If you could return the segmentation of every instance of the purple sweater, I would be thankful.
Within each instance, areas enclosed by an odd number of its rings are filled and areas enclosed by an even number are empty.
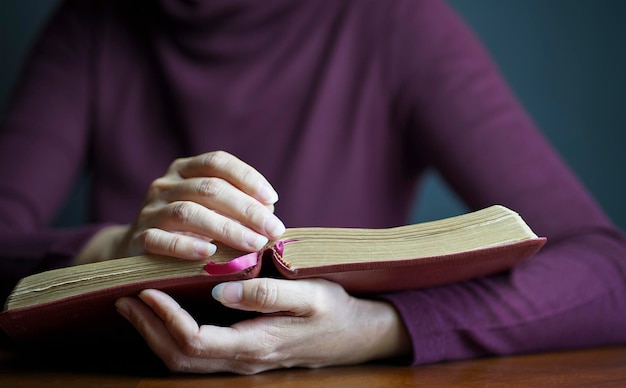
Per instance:
[[[177,0],[149,1],[79,0],[68,2],[59,10],[35,47],[2,121],[0,144],[0,267],[5,286],[27,273],[67,265],[84,243],[103,225],[132,222],[151,181],[162,175],[173,159],[219,149],[229,151],[260,170],[281,194],[276,212],[287,226],[344,226],[383,227],[406,224],[417,184],[427,168],[436,168],[472,210],[499,202],[519,212],[539,235],[548,236],[549,242],[536,258],[508,273],[450,286],[382,295],[399,310],[414,344],[414,364],[481,356],[620,343],[626,343],[626,241],[546,142],[510,92],[475,36],[441,0],[215,0],[200,2]],[[85,164],[91,173],[90,225],[66,230],[51,230],[47,225]]]

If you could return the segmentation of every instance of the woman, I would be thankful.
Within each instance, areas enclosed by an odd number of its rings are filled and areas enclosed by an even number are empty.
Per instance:
[[[199,324],[169,296],[153,289],[117,302],[118,311],[132,323],[154,351],[172,371],[254,373],[269,369],[295,366],[316,367],[392,358],[412,365],[480,356],[623,343],[626,339],[626,241],[542,137],[507,89],[482,47],[455,14],[441,0],[339,1],[238,0],[125,2],[126,1],[67,1],[54,17],[31,56],[2,125],[0,145],[0,208],[3,275],[14,279],[42,269],[144,253],[159,253],[192,260],[212,255],[214,239],[250,252],[281,234],[285,226],[341,226],[384,227],[406,223],[416,184],[428,168],[437,168],[471,210],[500,202],[519,212],[537,233],[550,241],[535,259],[507,273],[444,287],[355,298],[330,281],[258,279],[217,285],[212,296],[227,307],[267,314],[226,327]],[[91,172],[91,224],[69,230],[50,230],[45,226],[84,164]]]

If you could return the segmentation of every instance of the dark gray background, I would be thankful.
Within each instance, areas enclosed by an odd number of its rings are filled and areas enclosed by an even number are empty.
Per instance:
[[[552,143],[597,199],[610,216],[622,229],[626,229],[626,186],[624,168],[626,164],[626,129],[623,118],[626,111],[626,1],[618,0],[449,0],[450,4],[460,13],[479,35],[490,51],[515,92],[536,122]],[[0,0],[0,106],[4,105],[21,63],[38,29],[58,0]],[[438,175],[433,172],[425,185],[424,200],[417,204],[415,220],[427,220],[460,213],[465,210]],[[62,217],[60,223],[73,222],[71,213],[70,218]]]

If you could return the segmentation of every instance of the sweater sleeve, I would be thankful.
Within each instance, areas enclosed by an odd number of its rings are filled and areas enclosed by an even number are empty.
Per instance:
[[[0,223],[0,285],[3,298],[19,278],[34,272],[67,265],[88,239],[102,226],[92,225],[66,230],[52,230],[48,226],[84,165],[87,156],[91,88],[89,80],[90,52],[93,48],[87,2],[67,2],[58,9],[40,35],[27,60],[17,84],[0,120]]]
[[[537,129],[506,86],[492,61],[472,33],[451,9],[440,0],[406,1],[397,11],[397,29],[394,38],[394,72],[397,76],[398,119],[407,132],[413,153],[437,169],[470,208],[474,209],[497,203],[505,205],[519,212],[537,234],[548,237],[548,243],[535,258],[506,273],[444,287],[384,295],[400,313],[412,338],[414,350],[413,363],[418,364],[475,357],[626,343],[626,240],[621,231],[614,226]]]

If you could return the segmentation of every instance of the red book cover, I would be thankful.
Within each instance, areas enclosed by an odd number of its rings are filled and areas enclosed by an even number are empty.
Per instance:
[[[203,261],[192,261],[154,256],[139,256],[49,271],[23,278],[8,298],[5,310],[0,315],[0,326],[9,337],[21,341],[70,336],[82,332],[106,332],[126,322],[116,313],[114,302],[122,296],[134,296],[144,289],[155,288],[170,294],[184,307],[197,306],[213,320],[224,313],[217,312],[220,306],[211,296],[211,290],[217,283],[263,276],[291,279],[322,278],[341,284],[351,294],[365,294],[440,286],[505,271],[533,256],[547,240],[537,236],[515,212],[502,206],[496,205],[484,209],[447,219],[384,229],[326,228],[288,228],[281,241],[276,241],[259,252],[247,254],[222,245],[213,257]]]
[[[417,258],[408,260],[380,261],[319,266],[314,268],[290,269],[287,259],[282,256],[283,241],[278,243],[263,254],[254,253],[236,258],[227,263],[218,264],[210,263],[206,265],[206,273],[195,275],[136,282],[76,295],[32,306],[7,310],[0,313],[0,327],[14,340],[21,341],[52,337],[63,336],[82,330],[92,331],[94,327],[104,328],[124,323],[115,310],[114,303],[118,297],[137,295],[142,289],[153,288],[165,291],[180,301],[210,301],[211,289],[220,282],[245,279],[261,276],[280,276],[290,279],[321,277],[341,284],[351,293],[360,294],[437,286],[466,280],[506,270],[533,256],[545,242],[546,238],[535,238],[529,240],[442,256]],[[262,257],[265,259],[249,261],[251,256]],[[261,273],[262,261],[269,268]]]

